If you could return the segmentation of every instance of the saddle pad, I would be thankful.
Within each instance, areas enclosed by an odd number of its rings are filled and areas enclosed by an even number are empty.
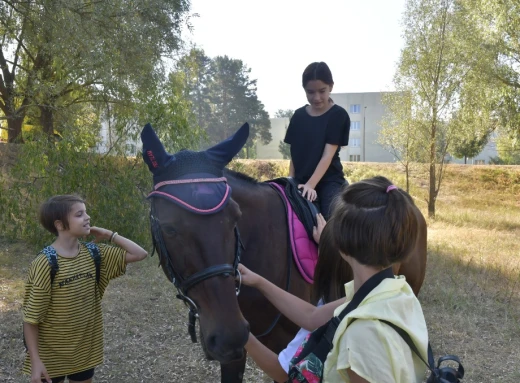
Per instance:
[[[280,185],[271,182],[270,185],[276,189],[285,202],[287,209],[287,219],[290,237],[291,248],[296,265],[305,281],[312,284],[313,282],[314,272],[318,259],[318,248],[313,239],[308,236],[304,226],[298,218],[291,206],[285,194],[284,190]]]

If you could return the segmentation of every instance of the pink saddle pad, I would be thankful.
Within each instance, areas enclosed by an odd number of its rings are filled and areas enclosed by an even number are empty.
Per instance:
[[[284,200],[287,207],[287,217],[291,247],[295,263],[303,278],[309,283],[313,283],[314,272],[318,259],[318,248],[313,239],[308,237],[307,233],[304,226],[299,219],[293,210],[286,196],[283,188],[279,185],[275,183],[269,183],[277,189]]]

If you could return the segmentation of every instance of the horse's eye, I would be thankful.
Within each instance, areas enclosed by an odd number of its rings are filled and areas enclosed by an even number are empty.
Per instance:
[[[162,225],[162,227],[161,227],[163,231],[166,235],[171,236],[176,234],[176,231],[172,225],[166,224],[167,225]]]

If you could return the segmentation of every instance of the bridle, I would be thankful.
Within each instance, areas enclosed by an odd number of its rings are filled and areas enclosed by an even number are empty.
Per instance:
[[[184,279],[181,274],[175,270],[169,253],[167,249],[163,238],[159,221],[156,214],[154,201],[152,199],[150,214],[151,231],[154,251],[157,251],[161,263],[166,266],[167,276],[176,288],[178,293],[176,297],[184,302],[189,307],[189,316],[188,331],[191,337],[192,342],[197,343],[195,327],[195,322],[199,315],[196,303],[188,296],[188,292],[191,288],[205,280],[217,276],[232,276],[238,279],[236,287],[236,295],[239,296],[241,285],[241,276],[238,267],[244,246],[241,239],[238,226],[234,226],[235,242],[235,252],[233,264],[221,264],[210,266],[202,270],[198,271]]]

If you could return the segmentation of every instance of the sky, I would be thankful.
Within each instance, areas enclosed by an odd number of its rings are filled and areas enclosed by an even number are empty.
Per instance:
[[[305,94],[301,85],[301,76],[306,66],[314,61],[324,61],[330,66],[334,79],[334,93],[349,92],[375,92],[393,89],[392,80],[403,43],[401,22],[406,0],[191,0],[192,8],[191,13],[199,15],[191,19],[192,32],[186,31],[184,37],[204,50],[207,56],[227,55],[232,58],[242,60],[251,70],[250,79],[257,79],[257,95],[271,116],[279,109],[296,109],[306,103]]]

